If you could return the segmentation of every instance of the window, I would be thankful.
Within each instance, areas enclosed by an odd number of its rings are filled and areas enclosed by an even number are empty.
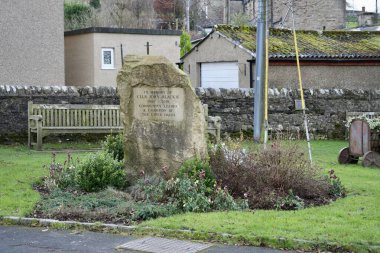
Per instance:
[[[101,55],[102,69],[113,69],[115,68],[114,63],[114,49],[112,48],[102,48]]]

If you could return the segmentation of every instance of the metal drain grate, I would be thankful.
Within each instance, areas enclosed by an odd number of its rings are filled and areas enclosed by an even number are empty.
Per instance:
[[[195,253],[205,249],[212,245],[177,240],[160,238],[152,237],[147,237],[140,239],[134,240],[117,247],[119,249],[124,249],[140,251],[146,252],[157,253]]]

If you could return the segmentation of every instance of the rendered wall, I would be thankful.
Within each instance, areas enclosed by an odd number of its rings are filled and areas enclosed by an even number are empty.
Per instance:
[[[83,33],[85,34],[69,35],[65,36],[66,73],[66,84],[78,86],[109,86],[116,87],[116,79],[118,72],[121,68],[122,63],[121,56],[121,43],[123,46],[123,55],[133,54],[136,55],[147,55],[147,41],[151,46],[149,48],[149,55],[162,55],[166,57],[173,63],[178,63],[180,59],[180,49],[179,44],[180,40],[180,36],[172,35],[154,35],[111,33]],[[101,48],[114,48],[114,57],[115,69],[102,69],[101,62]]]
[[[45,85],[65,85],[64,62],[64,27],[63,0],[2,0],[0,10],[0,84]]]
[[[200,67],[200,63],[215,62],[239,62],[239,86],[242,88],[250,88],[250,63],[246,60],[253,58],[247,52],[236,46],[230,42],[225,38],[215,33],[209,37],[200,45],[195,47],[195,49],[183,59],[183,69],[189,76],[192,83],[193,87],[200,87],[201,82]]]
[[[65,36],[65,64],[66,84],[67,86],[74,85],[79,85],[83,86],[95,84],[94,83],[94,34],[85,34],[78,36]]]

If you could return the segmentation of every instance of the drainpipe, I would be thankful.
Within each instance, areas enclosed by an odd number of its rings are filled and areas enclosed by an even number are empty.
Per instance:
[[[255,85],[254,108],[254,120],[253,124],[254,132],[254,141],[257,143],[262,143],[264,139],[264,128],[263,124],[264,112],[264,92],[265,70],[265,54],[266,20],[266,0],[259,0],[258,13],[257,27],[256,38],[256,55],[255,78]]]
[[[251,89],[254,88],[253,70],[253,64],[255,60],[253,59],[248,60],[246,61],[249,62],[249,82],[250,86],[249,86]]]

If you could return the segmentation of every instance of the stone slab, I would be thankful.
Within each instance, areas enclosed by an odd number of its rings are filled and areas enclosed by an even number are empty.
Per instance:
[[[153,237],[147,237],[128,242],[116,248],[121,249],[134,250],[138,251],[154,253],[196,253],[206,249],[213,245],[208,244],[204,244],[178,240]]]
[[[124,129],[125,157],[126,169],[129,183],[133,185],[141,176],[164,176],[168,178],[174,177],[184,161],[196,157],[207,157],[207,148],[206,121],[203,106],[190,82],[188,76],[175,65],[164,57],[158,56],[126,56],[123,67],[120,71],[118,77],[118,91],[120,98],[120,108],[123,120]]]

